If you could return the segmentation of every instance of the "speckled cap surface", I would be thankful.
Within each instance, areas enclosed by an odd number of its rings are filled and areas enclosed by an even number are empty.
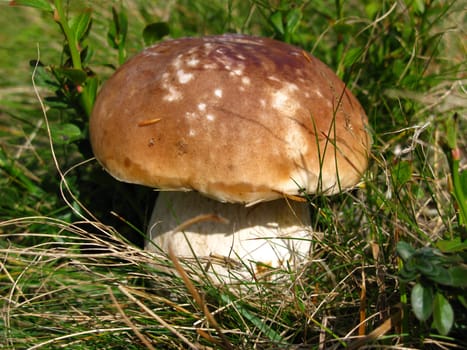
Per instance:
[[[241,35],[222,35],[197,38],[186,38],[166,41],[146,49],[121,66],[102,88],[97,98],[90,122],[90,133],[93,150],[97,159],[107,171],[119,180],[163,189],[178,190],[195,190],[220,201],[250,203],[280,198],[285,194],[294,195],[306,192],[331,194],[357,184],[366,168],[370,144],[366,128],[367,118],[360,104],[344,84],[325,64],[301,49],[275,40]]]

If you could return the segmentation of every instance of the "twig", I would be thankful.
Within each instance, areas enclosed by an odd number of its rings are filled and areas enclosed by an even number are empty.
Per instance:
[[[366,321],[365,323],[366,315],[366,284],[365,269],[362,269],[362,280],[361,284],[360,303],[360,309],[359,313],[360,319],[360,324],[359,326],[358,333],[360,336],[364,336],[366,332]]]
[[[382,324],[367,335],[349,344],[346,350],[356,350],[370,342],[374,341],[381,337],[388,332],[391,328],[400,323],[401,315],[401,309],[399,308],[396,312],[383,322]]]

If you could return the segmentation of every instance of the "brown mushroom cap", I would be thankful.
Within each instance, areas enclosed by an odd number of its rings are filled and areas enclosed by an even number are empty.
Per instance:
[[[195,190],[220,201],[250,203],[278,198],[284,195],[321,192],[331,194],[356,184],[366,168],[370,143],[366,128],[367,118],[360,104],[344,84],[325,64],[301,49],[279,41],[242,35],[222,35],[197,38],[186,38],[167,41],[146,49],[121,66],[100,91],[90,121],[90,135],[95,156],[107,171],[119,180],[163,189],[182,190]]]

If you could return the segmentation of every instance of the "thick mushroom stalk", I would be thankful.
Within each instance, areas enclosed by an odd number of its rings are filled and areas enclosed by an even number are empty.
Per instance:
[[[96,158],[109,173],[119,180],[171,191],[196,191],[196,193],[161,193],[148,233],[148,239],[166,249],[171,245],[175,254],[185,257],[232,259],[256,274],[259,265],[292,266],[308,254],[311,236],[306,207],[283,199],[305,193],[333,194],[356,185],[366,168],[370,143],[366,128],[367,118],[360,104],[344,84],[325,64],[301,49],[275,40],[241,35],[221,35],[198,38],[186,38],[167,41],[148,48],[125,63],[105,84],[98,95],[90,122],[91,141]],[[183,233],[174,231],[175,227],[196,215],[216,213],[230,221],[228,225],[201,223],[188,228]],[[149,242],[147,248],[157,250]]]
[[[155,206],[148,231],[148,235],[151,239],[146,242],[146,250],[162,249],[167,252],[170,247],[180,258],[196,260],[205,271],[212,272],[212,276],[222,281],[236,282],[253,278],[270,278],[277,268],[284,269],[295,269],[310,253],[312,237],[308,204],[284,199],[260,203],[253,206],[231,203],[223,203],[203,196],[196,192],[160,192]],[[229,222],[202,220],[183,229],[174,231],[175,228],[201,215],[213,213]]]

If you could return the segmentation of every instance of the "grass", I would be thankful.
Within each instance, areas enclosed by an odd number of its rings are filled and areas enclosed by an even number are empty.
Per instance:
[[[122,48],[112,49],[106,37],[112,18],[111,3],[109,2],[72,1],[64,7],[70,17],[89,12],[94,20],[88,36],[82,39],[92,52],[82,62],[104,81],[124,57],[130,57],[145,46],[142,31],[151,22],[164,22],[173,37],[234,32],[270,36],[304,47],[332,67],[354,92],[368,113],[373,141],[371,162],[362,186],[350,192],[327,198],[310,198],[314,229],[323,233],[316,241],[312,257],[299,271],[284,271],[276,282],[243,283],[242,287],[213,285],[196,267],[166,256],[150,254],[139,249],[155,194],[150,189],[118,183],[99,170],[87,143],[87,120],[71,80],[58,77],[72,88],[67,95],[59,84],[52,91],[43,67],[35,71],[36,90],[32,87],[30,60],[40,59],[46,67],[65,67],[67,56],[59,28],[47,12],[0,3],[2,32],[0,38],[0,132],[0,347],[7,349],[104,348],[238,349],[435,348],[464,348],[467,319],[464,282],[447,284],[438,275],[422,273],[424,266],[438,266],[434,257],[413,263],[422,248],[443,251],[442,268],[458,267],[465,274],[465,223],[462,219],[462,186],[465,182],[466,113],[465,82],[466,74],[465,9],[461,1],[312,1],[297,1],[292,5],[285,1],[170,1],[164,6],[143,1],[125,2],[125,9],[116,4],[117,13],[128,15],[128,32]],[[414,299],[433,312],[423,321],[412,312]],[[442,295],[454,311],[455,320],[445,333],[446,309]],[[416,252],[401,261],[400,241],[408,242]],[[417,284],[423,287],[425,297],[410,299]],[[416,266],[413,273],[401,276],[405,266]],[[461,176],[457,188],[450,179]],[[56,91],[61,99],[49,99]]]

